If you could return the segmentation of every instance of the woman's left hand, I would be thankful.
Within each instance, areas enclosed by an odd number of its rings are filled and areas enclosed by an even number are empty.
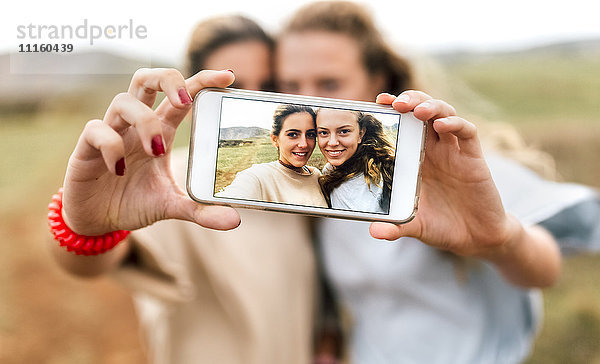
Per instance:
[[[518,221],[506,213],[482,152],[475,125],[456,115],[455,109],[446,102],[434,99],[425,93],[417,91],[406,91],[397,97],[387,94],[378,95],[377,102],[383,104],[390,104],[399,112],[414,112],[415,117],[427,123],[428,135],[425,157],[422,168],[422,178],[419,208],[414,220],[401,226],[387,223],[375,223],[371,225],[370,232],[376,238],[394,240],[404,236],[414,237],[433,247],[449,251],[458,255],[486,257],[500,250],[506,249],[522,233],[522,226]]]

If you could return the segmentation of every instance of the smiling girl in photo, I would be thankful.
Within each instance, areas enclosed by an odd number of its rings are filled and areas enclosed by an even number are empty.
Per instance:
[[[219,196],[263,201],[327,207],[327,205],[319,187],[318,179],[321,174],[317,168],[306,165],[315,147],[316,141],[315,119],[316,115],[311,107],[290,104],[280,106],[275,110],[270,138],[274,147],[278,149],[279,155],[278,161],[256,164],[238,173],[232,183],[219,193]]]
[[[328,161],[323,171],[324,175],[320,179],[321,186],[328,203],[332,208],[385,213],[389,210],[390,197],[394,164],[394,148],[387,139],[381,122],[371,115],[356,111],[329,109],[320,109],[317,114],[317,128],[319,148]]]

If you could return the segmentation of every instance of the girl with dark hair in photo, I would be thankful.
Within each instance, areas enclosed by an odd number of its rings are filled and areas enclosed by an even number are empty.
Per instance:
[[[315,111],[310,107],[301,105],[285,104],[279,106],[274,112],[272,128],[270,136],[272,144],[278,151],[278,160],[265,163],[255,164],[245,170],[238,172],[233,182],[222,191],[217,196],[272,202],[287,203],[301,205],[326,207],[327,205],[319,187],[318,179],[321,174],[319,169],[306,165],[316,145]]]
[[[394,149],[385,133],[382,123],[372,115],[357,111],[352,111],[329,109],[319,109],[317,113],[317,131],[319,148],[328,161],[323,171],[323,175],[319,180],[325,196],[330,207],[340,209],[359,211],[388,213],[394,166]]]

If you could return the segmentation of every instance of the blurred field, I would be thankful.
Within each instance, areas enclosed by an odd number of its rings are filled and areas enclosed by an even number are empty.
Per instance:
[[[600,54],[596,51],[589,54],[572,54],[565,52],[540,51],[523,54],[514,54],[475,58],[446,64],[446,69],[453,77],[463,80],[470,89],[493,103],[496,107],[488,108],[486,116],[493,120],[507,121],[518,128],[528,143],[549,153],[554,157],[561,179],[600,187]],[[526,363],[600,363],[600,274],[600,255],[567,257],[560,281],[554,288],[545,290],[545,318],[543,328],[532,355]]]
[[[145,359],[138,337],[135,315],[128,293],[107,278],[92,280],[74,279],[59,270],[49,256],[48,245],[53,243],[47,231],[45,219],[47,201],[61,184],[68,157],[85,122],[93,117],[101,117],[113,94],[127,88],[127,80],[123,79],[79,97],[55,98],[39,103],[33,112],[28,108],[4,106],[0,107],[0,153],[2,157],[0,179],[0,234],[5,240],[0,260],[0,363],[144,363]],[[562,178],[600,187],[600,56],[534,53],[491,57],[479,57],[446,63],[445,67],[452,77],[462,79],[470,89],[497,105],[483,111],[484,117],[509,122],[517,126],[528,142],[552,154],[555,158]],[[533,354],[527,363],[600,363],[600,258],[592,256],[568,258],[559,285],[546,291],[546,320]],[[184,123],[177,137],[177,145],[186,145],[189,125]],[[457,105],[458,111],[471,105]],[[230,160],[230,164],[238,164],[240,160]]]
[[[31,113],[13,110],[5,105],[0,111],[0,126],[2,162],[0,177],[0,233],[4,240],[0,263],[2,270],[0,277],[0,363],[140,363],[145,362],[136,327],[137,323],[128,293],[107,278],[92,280],[76,279],[59,270],[50,257],[48,247],[52,242],[48,235],[45,217],[48,197],[61,185],[68,157],[85,122],[92,118],[101,117],[116,90],[127,87],[124,81],[102,86],[104,93],[98,90],[68,99],[47,99],[40,103],[37,112]]]

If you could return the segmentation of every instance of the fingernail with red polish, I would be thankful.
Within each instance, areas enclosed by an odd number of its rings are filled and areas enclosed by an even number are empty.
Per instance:
[[[227,69],[223,71],[227,71],[233,73],[235,72],[231,69]]]
[[[182,104],[187,105],[191,104],[192,102],[191,96],[189,94],[186,90],[185,88],[180,88],[178,91],[178,95]]]
[[[161,135],[157,135],[152,139],[151,143],[152,151],[155,156],[159,156],[165,154],[165,149],[162,137]]]
[[[123,176],[125,172],[125,162],[123,157],[116,162],[115,169],[117,175],[119,176]]]

